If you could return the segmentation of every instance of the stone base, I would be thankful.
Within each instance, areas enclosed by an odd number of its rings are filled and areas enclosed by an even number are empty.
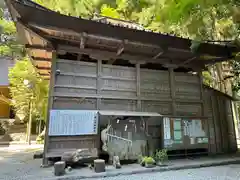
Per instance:
[[[43,157],[43,152],[41,151],[34,153],[33,158],[34,159],[42,159]]]
[[[58,161],[60,162],[56,162],[54,165],[54,175],[57,176],[61,176],[65,174],[65,169],[66,165],[64,161]]]
[[[94,169],[96,173],[105,172],[105,160],[100,159],[96,159],[95,161],[94,159]]]
[[[118,156],[113,156],[113,165],[116,169],[120,169],[121,167],[120,161]]]

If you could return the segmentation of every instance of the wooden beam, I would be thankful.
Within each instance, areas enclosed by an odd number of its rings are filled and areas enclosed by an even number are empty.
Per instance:
[[[152,44],[143,43],[134,41],[130,41],[126,39],[124,40],[123,40],[116,38],[101,36],[91,34],[87,34],[87,37],[90,38],[98,39],[108,41],[114,41],[118,43],[121,43],[122,45],[123,41],[125,45],[126,44],[138,46],[148,47],[155,48],[160,48],[159,46]]]
[[[133,41],[128,40],[128,44],[131,45],[140,46],[154,48],[161,48],[161,47],[157,45],[144,43]]]
[[[108,61],[107,64],[112,64],[116,61],[117,57],[121,55],[123,53],[125,44],[129,43],[128,42],[128,40],[123,40],[117,51],[116,56],[116,58],[113,58]]]
[[[38,71],[39,74],[44,76],[47,75],[49,76],[50,75],[50,71],[46,72]]]
[[[43,73],[39,72],[39,75],[44,76],[50,76],[50,73]]]
[[[37,69],[42,70],[51,70],[51,67],[44,67],[36,66]]]
[[[100,56],[104,57],[106,59],[116,59],[116,53],[114,52],[104,50],[94,49],[89,48],[81,49],[79,47],[60,44],[58,46],[58,50],[65,50],[66,52],[82,54],[86,54],[99,57]],[[152,59],[151,57],[143,56],[128,54],[125,53],[117,57],[120,59],[129,60],[143,63],[155,63],[165,65],[168,67],[177,68],[177,64],[172,61],[173,60],[167,59]],[[200,67],[198,63],[195,67],[195,65],[190,65],[186,64],[182,67],[198,69],[198,71]],[[179,60],[178,61],[179,63]]]
[[[51,41],[48,40],[48,38],[42,35],[41,34],[41,33],[35,31],[32,27],[27,24],[29,23],[25,23],[21,18],[17,18],[17,23],[19,24],[28,31],[41,39],[51,45]]]
[[[170,91],[172,103],[172,114],[175,115],[176,115],[176,100],[175,102],[176,98],[175,96],[176,90],[175,84],[174,73],[174,69],[172,68],[170,68],[168,69],[169,73],[169,77]]]
[[[35,45],[25,44],[25,48],[28,49],[33,49],[42,50],[51,51],[54,50],[50,47],[46,47],[41,45]]]
[[[200,72],[202,71],[198,72],[199,83],[200,93],[200,99],[204,102],[204,96],[203,81],[202,72]],[[201,111],[202,116],[206,116],[207,114],[207,110],[205,105],[204,104],[204,103],[201,103],[202,113]]]
[[[156,59],[160,57],[164,52],[165,51],[162,51],[160,52],[156,55],[152,58],[155,59]]]
[[[116,56],[117,56],[121,55],[124,50],[124,47],[120,47],[117,52]]]
[[[50,77],[50,74],[45,74],[39,73],[39,75],[45,78],[48,77]]]
[[[83,49],[85,48],[86,39],[87,35],[84,31],[82,34],[81,32],[80,39],[80,48]]]
[[[124,44],[128,44],[134,46],[139,46],[151,48],[157,49],[161,49],[161,47],[156,45],[150,44],[146,44],[139,42],[130,41],[126,39],[124,40],[119,39],[115,38],[106,37],[95,35],[84,33],[84,37],[87,38],[99,39],[101,42],[101,40],[106,41],[111,41],[115,42],[119,44],[123,44],[123,40],[124,42]],[[45,36],[50,39],[59,39],[75,42],[79,42],[79,41],[73,38],[69,39],[71,38],[67,38],[60,36],[58,36],[50,35],[49,34]],[[75,32],[72,32],[73,34],[72,36],[79,37],[80,37],[81,40],[82,34],[81,32],[81,34],[77,36],[78,35],[73,35],[76,34]],[[63,31],[62,29],[61,31]]]
[[[138,63],[135,65],[136,69],[136,87],[137,103],[137,109],[139,112],[142,111],[141,102],[141,82],[140,78],[141,80],[140,75],[141,75],[140,70],[140,64]]]
[[[48,107],[47,112],[46,125],[46,129],[44,141],[44,149],[42,161],[42,166],[47,166],[48,164],[48,160],[46,156],[49,146],[49,133],[50,115],[50,111],[53,107],[53,97],[55,81],[55,74],[56,73],[52,73],[50,79],[49,90]],[[52,62],[53,62],[51,67],[51,71],[54,72],[55,72],[56,68],[57,60],[57,56],[56,52],[53,52],[52,57]]]
[[[197,56],[193,57],[182,62],[178,64],[179,68],[181,66],[185,66],[184,65],[189,63],[194,60],[198,58],[196,57]]]
[[[51,59],[47,58],[37,57],[31,56],[31,57],[34,61],[45,62],[51,62]]]
[[[114,100],[118,99],[131,100],[136,100],[137,102],[137,96],[132,97],[126,96],[120,95],[122,96],[115,96],[110,94],[108,95],[103,95],[91,94],[93,95],[78,93],[69,93],[55,92],[53,96],[52,94],[52,97],[65,98],[63,97],[76,98],[91,98],[110,99],[114,99]],[[194,104],[198,103],[202,103],[202,101],[200,100],[196,100],[180,99],[176,99],[175,102],[180,103],[190,103]],[[156,100],[156,98],[141,97],[141,100],[144,101],[158,101],[160,100]],[[172,102],[172,99],[166,98],[168,99],[164,99],[164,102]]]
[[[124,50],[125,44],[128,44],[128,40],[123,40],[120,46],[119,47],[116,55],[118,56],[121,55]]]
[[[49,70],[45,70],[37,69],[38,71],[38,73],[49,74],[52,72]]]
[[[166,49],[167,48],[162,49],[164,48],[159,47],[160,49],[159,53],[158,53],[151,59],[158,59],[159,57],[165,53]]]
[[[116,53],[114,52],[104,50],[94,49],[87,48],[83,49],[81,49],[77,47],[65,45],[58,45],[58,50],[64,50],[68,52],[75,53],[83,54],[87,54],[99,56],[99,54],[106,58],[107,59],[115,59],[116,57]],[[150,57],[127,54],[126,55],[125,53],[119,56],[118,57],[118,58],[127,60],[131,60],[147,62],[155,62],[160,61],[158,62],[165,61],[170,62],[170,60],[166,59],[158,60],[154,60]]]
[[[97,92],[96,92],[98,95],[101,94],[101,90],[103,86],[102,83],[101,76],[102,78],[102,60],[98,60],[97,65]],[[97,98],[97,107],[96,107],[99,111],[101,107],[101,98]]]
[[[180,52],[185,53],[189,53],[193,54],[189,48],[189,50],[176,48],[172,47],[169,47],[168,50],[171,51]]]

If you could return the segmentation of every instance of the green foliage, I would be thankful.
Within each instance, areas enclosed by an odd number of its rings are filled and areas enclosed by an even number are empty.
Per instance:
[[[5,6],[1,5],[3,6],[0,6],[0,55],[3,56],[9,56],[14,58],[19,57],[17,58],[22,57],[23,53],[24,55],[23,47],[18,41],[16,33],[16,29],[14,24],[13,22],[8,20],[8,19],[4,13],[5,9]]]
[[[213,82],[213,78],[210,73],[209,71],[203,71],[202,73],[203,79],[203,83],[204,85],[211,86],[212,82]]]
[[[106,0],[96,0],[92,1],[88,0],[71,0],[67,1],[63,0],[51,0],[47,1],[41,0],[35,0],[37,3],[64,14],[69,14],[75,16],[80,16],[88,18],[93,17],[94,13],[99,13],[105,16],[127,20],[130,20],[138,23],[154,31],[160,31],[169,33],[173,33],[177,35],[197,39],[207,39],[213,36],[218,39],[221,37],[226,38],[230,38],[237,34],[238,26],[233,21],[233,16],[238,17],[240,13],[238,6],[236,6],[236,2],[229,0],[214,0],[210,1],[194,0],[144,0],[118,0],[114,1]]]
[[[161,162],[162,163],[168,160],[167,149],[163,149],[161,150],[157,150],[155,154],[155,160]]]
[[[110,0],[47,0],[49,1],[43,0],[34,0],[35,2],[52,10],[57,11],[63,14],[70,15],[78,17],[80,16],[83,18],[92,18],[96,12],[100,11],[101,7],[103,4],[111,2]]]
[[[2,17],[0,20],[1,28],[2,26],[2,31],[7,35],[11,35],[15,33],[16,33],[16,28],[13,22],[11,21],[9,21],[5,19]]]
[[[154,164],[155,162],[155,161],[152,157],[148,157],[146,156],[142,158],[141,164],[145,165],[146,164]]]
[[[194,52],[196,52],[201,41],[211,40],[220,42],[226,40],[234,41],[235,39],[239,38],[240,30],[240,6],[238,0],[212,0],[210,1],[194,0],[118,0],[112,1],[112,0],[34,0],[34,1],[48,8],[66,15],[79,16],[86,18],[93,18],[96,12],[102,15],[120,19],[133,21],[142,25],[147,29],[157,32],[163,32],[177,35],[178,36],[194,39],[190,48]],[[0,54],[8,55],[14,53],[19,54],[21,51],[21,47],[16,43],[14,37],[12,42],[11,38],[0,45]],[[12,23],[9,24],[1,19],[0,23],[4,28],[4,33],[9,37],[14,34],[15,30]],[[240,88],[237,84],[240,84],[238,72],[240,71],[236,65],[234,73],[234,82],[236,89]],[[213,80],[209,72],[203,72],[204,79],[204,83],[210,85]],[[237,60],[234,64],[238,64]]]
[[[28,58],[24,58],[23,60],[17,61],[14,67],[10,69],[9,75],[10,87],[10,92],[13,102],[12,106],[13,105],[16,111],[27,116],[29,115],[29,109],[30,101],[32,101],[32,108],[33,106],[32,114],[35,118],[38,117],[45,120],[46,116],[48,89],[48,82],[42,79],[31,62]],[[28,86],[24,84],[24,80],[28,80],[30,86]]]
[[[104,4],[101,8],[101,14],[104,16],[110,17],[118,19],[122,18],[121,17],[119,13],[118,13],[116,9],[113,8],[108,5]]]
[[[239,82],[240,74],[240,61],[238,59],[240,56],[236,55],[236,56],[235,60],[234,60],[230,62],[232,66],[232,71],[234,75],[234,77],[233,90],[237,92],[238,90],[239,92],[240,86],[240,80]]]

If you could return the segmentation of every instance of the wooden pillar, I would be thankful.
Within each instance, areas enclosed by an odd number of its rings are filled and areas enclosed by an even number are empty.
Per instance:
[[[98,96],[101,92],[101,87],[102,89],[101,83],[102,69],[102,60],[98,60],[97,65],[97,94]],[[101,104],[101,98],[97,98],[97,108],[99,111]]]
[[[231,152],[231,143],[230,136],[229,134],[231,126],[230,128],[229,125],[229,117],[228,119],[229,113],[229,109],[228,104],[229,106],[227,99],[224,99],[223,104],[223,110],[225,110],[224,115],[224,121],[223,119],[224,123],[224,127],[226,127],[225,132],[227,138],[225,139],[227,139],[226,144],[226,152],[229,153]]]
[[[220,147],[221,147],[220,151],[222,154],[224,147],[224,142],[223,138],[226,138],[223,136],[222,123],[221,110],[220,106],[221,107],[219,96],[216,96],[217,108],[218,117],[220,117],[217,119],[218,123],[217,129],[218,127],[220,134],[219,132],[219,137],[218,137],[220,140],[220,144],[221,142]]]
[[[219,84],[220,88],[219,86],[221,92],[225,93],[225,89],[226,89],[224,80],[223,76],[222,63],[216,63],[215,67],[216,66],[217,73],[218,75],[218,79],[220,83]]]
[[[172,114],[175,115],[176,115],[176,107],[175,94],[176,90],[175,85],[174,70],[174,68],[169,68],[169,77],[170,91],[172,103]]]
[[[48,165],[48,159],[46,158],[46,154],[48,149],[49,141],[49,135],[48,137],[49,132],[49,128],[50,114],[50,110],[51,110],[53,106],[54,90],[55,81],[56,71],[57,57],[57,53],[58,52],[54,51],[52,53],[52,60],[50,80],[49,87],[48,107],[47,113],[46,124],[46,128],[44,142],[44,149],[42,162],[42,166],[44,167]]]
[[[234,134],[236,142],[235,150],[239,149],[238,148],[239,134],[239,129],[238,131],[239,127],[239,114],[237,104],[239,102],[235,102],[231,101],[231,105],[232,121],[235,132],[234,130]]]
[[[200,71],[198,72],[200,93],[201,111],[201,116],[206,117],[207,115],[207,110],[205,105],[206,101],[204,94],[203,83],[203,79],[202,72]],[[210,127],[209,129],[211,122],[210,123],[208,118],[203,120],[206,122],[204,122],[206,129],[207,127],[207,131],[206,133],[208,134],[206,134],[208,138],[208,145],[210,142],[210,138],[211,140],[210,133]],[[208,150],[209,152],[213,151],[210,149],[212,149],[211,145],[208,146]]]
[[[217,122],[215,122],[216,120],[216,116],[215,109],[213,101],[214,101],[214,99],[210,94],[210,106],[212,110],[212,126],[214,127],[212,127],[214,131],[213,130],[214,138],[213,147],[215,144],[214,151],[212,147],[210,150],[210,153],[215,154],[217,153],[218,144],[217,137],[217,133],[216,129],[217,131],[216,127],[217,127],[215,123]],[[209,122],[208,124],[210,124]]]
[[[141,98],[140,85],[141,87],[140,82],[140,65],[138,62],[136,65],[136,87],[137,101],[137,109],[138,111],[142,111],[141,102]]]
[[[202,72],[198,72],[199,81],[200,95],[201,107],[202,113],[201,111],[201,116],[206,116],[206,109],[204,105],[204,98],[203,83]]]

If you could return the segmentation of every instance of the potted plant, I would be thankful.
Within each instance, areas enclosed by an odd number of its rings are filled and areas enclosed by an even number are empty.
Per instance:
[[[155,158],[157,162],[156,163],[157,165],[162,166],[166,165],[166,161],[168,160],[167,150],[165,149],[161,149],[163,150],[157,150],[155,154]]]
[[[144,157],[143,157],[140,163],[141,165],[147,167],[145,168],[150,168],[155,167],[155,161],[152,157],[148,157],[146,156]]]

